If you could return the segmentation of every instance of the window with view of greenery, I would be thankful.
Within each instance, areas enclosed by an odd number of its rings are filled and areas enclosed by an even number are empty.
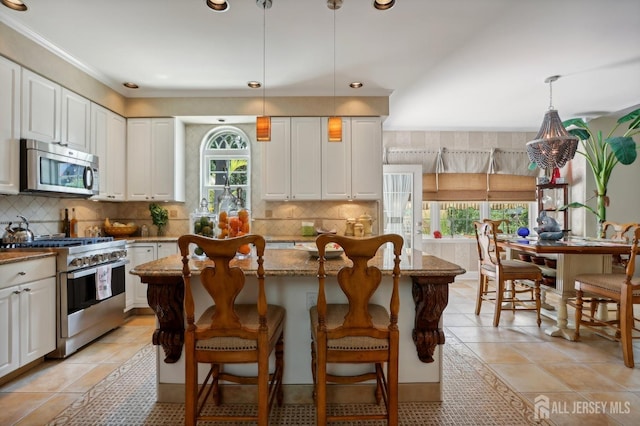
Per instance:
[[[249,139],[243,131],[237,128],[229,126],[215,128],[204,137],[201,146],[201,198],[206,198],[209,204],[210,211],[216,211],[218,196],[222,193],[227,176],[229,180],[229,185],[235,196],[240,188],[246,208],[250,208],[250,146]]]
[[[422,203],[423,234],[432,235],[434,231],[439,230],[444,236],[461,235],[474,236],[473,222],[486,217],[496,220],[508,219],[509,223],[502,230],[507,233],[515,233],[519,227],[528,227],[530,222],[529,214],[530,202],[427,202]]]

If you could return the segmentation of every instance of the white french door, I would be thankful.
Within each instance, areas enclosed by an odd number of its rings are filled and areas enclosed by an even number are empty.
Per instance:
[[[410,164],[412,165],[383,165],[383,225],[384,233],[395,233],[404,237],[404,249],[413,249],[422,250],[422,165]]]

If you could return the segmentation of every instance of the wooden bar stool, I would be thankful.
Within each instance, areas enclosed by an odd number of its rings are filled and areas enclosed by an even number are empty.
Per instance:
[[[267,304],[265,293],[263,260],[265,245],[265,239],[257,234],[228,239],[214,239],[196,235],[184,235],[177,239],[183,261],[183,278],[185,286],[185,311],[187,319],[184,349],[186,359],[185,396],[185,425],[193,426],[198,420],[209,421],[256,421],[259,426],[267,426],[270,410],[276,398],[280,406],[283,402],[282,379],[284,364],[284,345],[283,341],[285,313],[284,307]],[[257,385],[258,407],[256,416],[233,416],[229,414],[203,415],[202,410],[209,395],[217,406],[220,402],[220,381]],[[244,287],[245,275],[241,269],[230,264],[239,248],[251,243],[256,247],[258,291],[256,304],[236,304],[235,300]],[[196,322],[194,318],[194,304],[189,263],[189,248],[191,244],[199,246],[213,263],[202,270],[200,277],[201,283],[215,303],[207,309]],[[258,367],[257,376],[242,376],[222,371],[225,364],[243,364],[256,363]],[[198,363],[210,363],[210,369],[203,384],[198,388]],[[269,356],[275,351],[275,367],[273,372],[269,373]]]
[[[319,285],[317,305],[310,309],[312,339],[311,346],[312,370],[317,417],[317,425],[322,426],[329,421],[351,421],[369,419],[385,419],[389,425],[398,425],[398,379],[399,335],[398,327],[400,258],[402,252],[403,240],[401,236],[393,234],[364,238],[354,238],[324,234],[316,239],[319,257],[318,279]],[[356,383],[370,380],[376,383],[374,395],[379,405],[383,399],[387,410],[381,414],[376,413],[331,415],[327,413],[327,382],[340,383]],[[338,272],[337,279],[340,288],[347,297],[348,304],[327,304],[325,293],[325,248],[327,244],[337,244],[344,249],[344,254],[353,262],[353,266],[345,266]],[[389,311],[383,306],[370,303],[370,299],[379,287],[383,277],[381,271],[376,267],[368,265],[368,261],[375,256],[379,248],[386,243],[392,243],[394,263]],[[327,365],[340,363],[357,364],[372,364],[371,372],[352,376],[331,374],[327,372]],[[386,362],[386,375],[384,367]]]

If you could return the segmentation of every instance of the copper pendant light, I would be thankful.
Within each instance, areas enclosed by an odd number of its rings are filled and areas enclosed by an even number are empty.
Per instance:
[[[266,75],[266,9],[271,7],[271,0],[257,0],[256,2],[258,6],[263,8],[263,80],[262,84],[263,104],[262,116],[258,116],[256,120],[256,139],[260,142],[267,142],[271,140],[271,121],[270,117],[265,115],[265,104],[266,102],[265,97]]]
[[[328,142],[342,142],[342,118],[336,115],[336,105],[335,107],[336,99],[335,91],[336,83],[335,85],[336,73],[336,48],[335,11],[340,8],[342,1],[328,0],[328,7],[333,10],[333,111],[334,115],[328,118]]]

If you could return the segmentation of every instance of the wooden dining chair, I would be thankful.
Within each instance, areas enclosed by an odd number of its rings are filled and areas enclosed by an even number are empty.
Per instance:
[[[575,303],[575,336],[577,341],[580,337],[580,327],[585,326],[591,328],[611,327],[615,333],[612,337],[621,341],[624,363],[629,368],[634,368],[634,361],[632,341],[632,330],[640,331],[635,325],[635,321],[640,319],[634,317],[633,306],[640,303],[640,278],[634,277],[636,256],[640,239],[640,227],[635,227],[629,253],[629,257],[624,274],[580,274],[575,277],[576,298]],[[583,305],[602,302],[615,303],[618,307],[618,316],[613,320],[604,321],[598,318],[594,309],[585,310]]]
[[[499,247],[497,238],[498,230],[496,221],[486,220],[474,222],[474,226],[479,257],[479,282],[475,313],[476,315],[480,314],[483,301],[489,301],[494,302],[495,306],[493,325],[498,327],[502,310],[514,311],[519,310],[535,310],[537,315],[537,325],[541,324],[540,310],[541,306],[540,293],[540,284],[542,280],[542,274],[540,268],[533,264],[519,260],[501,259],[501,255],[496,255],[495,247]],[[530,293],[529,299],[517,297],[524,293]],[[490,281],[494,281],[494,290],[489,287]],[[510,287],[505,286],[510,281]],[[531,288],[533,288],[533,295],[531,296]],[[527,304],[534,303],[533,307]]]
[[[630,242],[630,230],[640,225],[634,222],[626,223],[619,223],[610,221],[606,221],[602,223],[600,238],[603,238],[626,243]],[[625,273],[626,264],[628,260],[628,257],[619,255],[613,255],[613,271],[619,273]]]
[[[400,235],[389,234],[365,238],[355,238],[326,234],[316,238],[319,257],[318,276],[319,281],[317,305],[310,309],[312,340],[311,344],[312,372],[318,426],[326,425],[327,421],[350,421],[370,419],[386,419],[388,425],[398,425],[398,390],[399,334],[398,330],[400,258],[404,241]],[[373,395],[379,405],[384,400],[386,412],[329,414],[327,408],[327,382],[343,384],[353,384],[365,381],[376,381]],[[353,266],[345,266],[337,273],[337,283],[347,299],[347,303],[329,304],[326,299],[326,271],[325,248],[327,244],[337,244],[343,248],[345,256],[352,261]],[[394,264],[391,280],[392,284],[388,311],[384,306],[370,303],[372,297],[379,288],[383,278],[380,269],[368,263],[387,242],[392,244]],[[328,365],[341,363],[354,364],[372,364],[369,372],[353,376],[328,373]],[[384,368],[386,362],[386,374]]]
[[[183,278],[185,286],[185,310],[187,321],[184,349],[186,358],[185,397],[185,424],[190,426],[199,421],[254,421],[261,426],[267,426],[270,410],[276,398],[280,406],[283,400],[282,381],[284,344],[283,340],[285,311],[282,307],[268,304],[265,296],[263,259],[266,242],[262,236],[252,234],[230,239],[214,239],[197,235],[184,235],[177,239],[183,261]],[[221,398],[221,381],[257,385],[258,414],[237,416],[222,411],[218,414],[204,414],[202,410],[210,394],[215,405],[219,405]],[[236,299],[243,289],[245,282],[244,271],[232,263],[239,248],[247,244],[255,245],[257,268],[257,291],[255,304],[236,304]],[[190,267],[190,245],[198,245],[212,263],[203,268],[200,275],[201,284],[215,303],[206,309],[196,322],[195,317],[192,278]],[[257,376],[248,377],[229,373],[223,370],[224,364],[244,364],[257,363]],[[210,368],[204,383],[198,386],[198,363],[208,363]],[[269,373],[269,357],[275,351],[275,366],[273,372]]]

